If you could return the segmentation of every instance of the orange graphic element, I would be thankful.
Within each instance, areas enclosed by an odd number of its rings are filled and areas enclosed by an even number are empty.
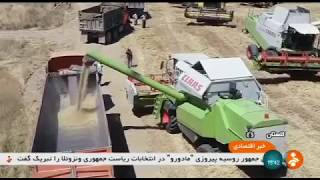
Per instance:
[[[271,142],[265,141],[234,141],[230,143],[229,143],[228,147],[231,153],[264,153],[271,150],[275,150],[276,148]]]
[[[287,152],[286,160],[287,166],[288,168],[294,170],[292,169],[297,169],[301,167],[303,165],[304,159],[302,153],[296,150],[289,150],[291,151]]]

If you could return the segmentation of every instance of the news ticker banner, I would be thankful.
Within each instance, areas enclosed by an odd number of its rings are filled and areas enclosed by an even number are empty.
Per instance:
[[[29,165],[33,166],[40,165],[107,165],[226,165],[257,166],[264,166],[263,158],[265,153],[0,153],[0,165]]]

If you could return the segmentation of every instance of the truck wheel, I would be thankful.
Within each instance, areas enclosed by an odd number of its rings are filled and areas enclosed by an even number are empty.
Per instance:
[[[93,39],[91,34],[87,34],[87,43],[92,43]]]
[[[257,45],[253,44],[250,44],[247,48],[247,56],[249,60],[252,60],[258,57],[259,53],[259,49],[258,49]]]
[[[113,42],[117,42],[119,38],[119,33],[117,28],[112,31],[112,34],[113,38],[112,36],[113,40],[112,38]]]
[[[118,29],[119,34],[123,33],[124,29],[124,25],[120,25]]]
[[[198,146],[196,150],[197,152],[202,153],[209,153],[220,152],[220,151],[218,147],[213,147],[209,144],[202,144]]]
[[[111,43],[112,41],[112,37],[111,32],[107,32],[105,36],[106,39],[105,42],[106,45]]]
[[[106,44],[106,37],[104,35],[103,37],[99,37],[98,39],[98,43],[101,44]]]

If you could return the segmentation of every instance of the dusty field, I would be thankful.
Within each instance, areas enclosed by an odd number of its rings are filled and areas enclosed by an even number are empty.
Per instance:
[[[55,8],[53,3],[18,3],[20,4],[12,3],[1,4],[0,11],[0,25],[1,29],[13,30],[29,28],[49,29],[50,28],[57,27],[63,24],[64,12],[68,7],[62,7]]]
[[[236,3],[229,4],[230,8],[235,9],[235,23],[239,26],[235,28],[206,26],[198,26],[190,24],[191,20],[183,18],[183,9],[166,3],[151,3],[146,6],[152,17],[147,23],[147,29],[141,29],[140,25],[135,27],[135,32],[124,37],[117,43],[108,46],[93,44],[81,44],[78,28],[77,10],[91,4],[73,4],[70,10],[62,8],[57,21],[51,19],[47,13],[52,13],[46,8],[53,7],[48,5],[39,6],[37,11],[41,12],[41,22],[31,16],[17,15],[9,19],[8,12],[16,11],[30,14],[30,6],[4,7],[7,11],[0,11],[0,23],[2,31],[0,31],[0,82],[2,86],[0,90],[0,152],[14,151],[19,152],[30,151],[35,127],[41,103],[41,98],[45,76],[44,68],[50,52],[62,50],[86,50],[92,48],[100,49],[110,56],[125,61],[124,53],[126,48],[131,47],[139,70],[145,73],[152,73],[161,72],[159,68],[161,61],[165,61],[170,53],[187,52],[203,52],[211,56],[232,57],[237,56],[242,57],[250,67],[251,63],[245,58],[245,48],[251,41],[248,35],[241,33],[242,25],[250,7],[242,6]],[[320,83],[319,78],[311,81],[299,81],[287,79],[284,74],[284,81],[279,79],[277,75],[271,75],[265,72],[252,71],[259,77],[270,79],[270,83],[263,85],[270,99],[270,107],[289,121],[289,142],[290,148],[302,151],[305,157],[305,165],[297,171],[289,171],[288,177],[320,177],[320,163],[312,160],[320,158],[320,151],[318,147],[320,140],[320,127],[318,123],[320,112],[320,94]],[[102,88],[104,93],[109,94],[114,104],[107,113],[120,116],[129,151],[134,152],[195,152],[194,148],[180,135],[171,135],[162,130],[156,129],[158,120],[154,120],[151,115],[136,117],[131,111],[124,94],[124,81],[126,77],[104,66],[105,75],[103,81],[111,81],[110,85]],[[235,167],[199,167],[189,166],[187,167],[135,167],[137,177],[247,177],[251,175]],[[28,168],[6,168],[0,167],[0,177],[24,177],[30,175]],[[296,4],[300,4],[310,9],[314,18],[320,20],[320,6],[316,3],[297,3],[293,4],[285,3],[284,6],[292,6]],[[255,12],[260,12],[266,10],[255,8]],[[15,31],[8,31],[8,29],[15,29]]]

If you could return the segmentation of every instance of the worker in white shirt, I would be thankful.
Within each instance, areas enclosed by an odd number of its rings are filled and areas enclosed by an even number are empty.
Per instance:
[[[132,16],[134,20],[134,25],[137,25],[138,23],[138,18],[137,14],[135,14]]]
[[[94,65],[96,68],[98,76],[98,84],[101,84],[101,81],[103,73],[102,70],[102,66],[99,62],[95,61],[94,64]]]

